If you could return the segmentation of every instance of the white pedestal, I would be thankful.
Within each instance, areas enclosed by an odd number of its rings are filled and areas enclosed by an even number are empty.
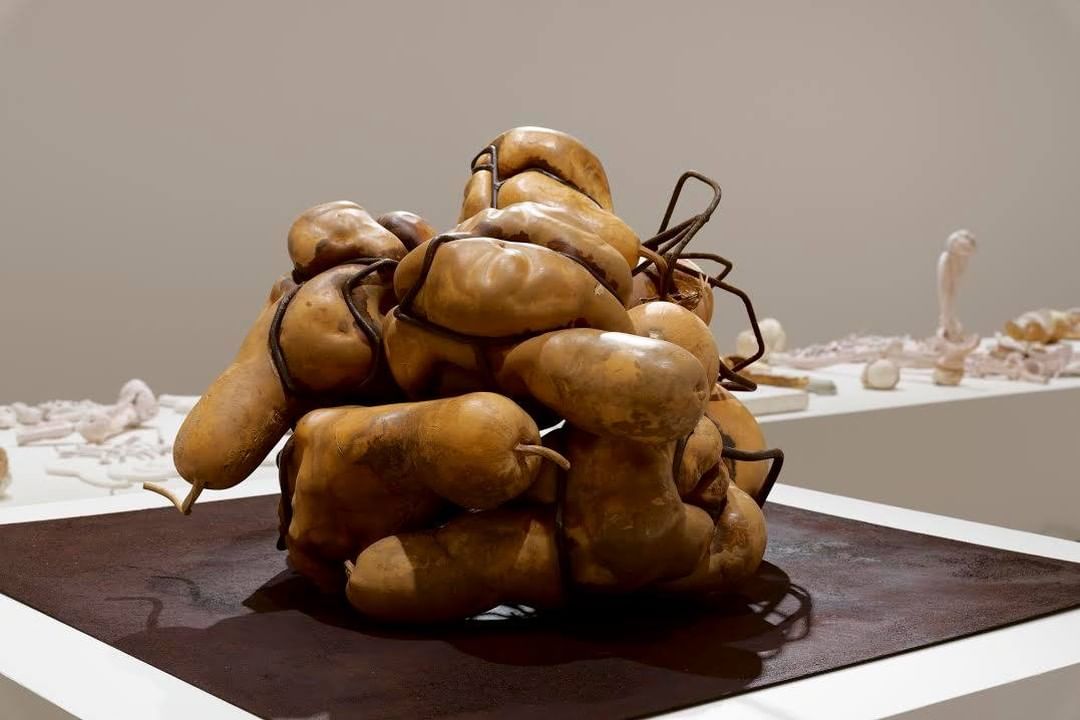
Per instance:
[[[860,386],[861,365],[841,365],[814,373],[834,380],[839,390],[836,396],[813,396],[806,411],[761,417],[769,444],[784,449],[786,462],[780,482],[904,507],[1075,540],[1080,539],[1080,378],[1059,378],[1046,385],[999,380],[965,378],[960,387],[935,387],[927,371],[905,370],[899,386],[892,391],[870,391]]]

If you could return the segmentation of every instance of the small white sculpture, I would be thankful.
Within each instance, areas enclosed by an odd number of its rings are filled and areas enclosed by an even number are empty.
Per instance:
[[[937,385],[956,386],[963,378],[966,358],[979,346],[979,337],[975,333],[966,337],[955,310],[956,295],[960,278],[966,269],[970,256],[975,252],[975,238],[968,230],[959,230],[949,235],[944,252],[940,255],[937,268],[939,311],[939,325],[936,337],[939,341],[937,358],[934,365],[933,380]]]
[[[934,336],[917,341],[909,336],[866,336],[852,335],[838,341],[773,355],[772,363],[802,369],[814,369],[842,363],[870,363],[886,357],[899,368],[933,368],[933,381],[940,385],[957,385],[963,377],[968,359],[981,345],[978,334],[965,334],[956,312],[956,299],[959,282],[976,247],[974,235],[968,230],[958,230],[949,236],[937,264],[939,315],[938,329]]]
[[[900,378],[900,368],[895,362],[888,358],[880,358],[869,361],[865,366],[861,377],[863,386],[868,389],[883,390],[889,390],[895,388]]]
[[[121,390],[117,403],[113,406],[91,412],[81,419],[75,428],[88,442],[98,444],[127,430],[135,428],[156,416],[159,410],[157,399],[147,384],[140,380],[134,379],[125,384]]]
[[[962,326],[955,311],[956,296],[959,282],[976,247],[974,235],[969,230],[959,230],[948,236],[945,249],[939,257],[937,269],[939,310],[939,321],[938,336],[959,344],[965,340]]]
[[[1020,380],[1045,384],[1051,379],[1060,375],[1073,375],[1076,371],[1073,348],[1069,343],[1048,344],[1021,341],[999,334],[993,346],[967,357],[967,371],[975,377],[1002,376],[1010,380]]]
[[[764,355],[757,361],[766,364],[772,354],[782,352],[786,349],[786,334],[780,322],[774,318],[764,318],[758,323],[764,343]],[[758,348],[756,337],[752,330],[748,329],[739,333],[735,342],[735,355],[744,358],[752,357]]]
[[[17,423],[21,425],[35,425],[41,422],[44,418],[44,414],[43,410],[37,407],[28,405],[26,403],[16,402],[11,405],[16,417]]]
[[[18,424],[15,412],[13,408],[9,406],[0,406],[0,430],[12,429]]]

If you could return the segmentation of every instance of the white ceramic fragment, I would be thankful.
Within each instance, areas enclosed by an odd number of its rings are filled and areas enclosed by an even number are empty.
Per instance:
[[[45,440],[63,439],[75,431],[75,427],[71,422],[57,421],[49,421],[23,428],[16,432],[16,443],[20,446]]]
[[[886,358],[880,358],[866,363],[861,377],[863,386],[868,389],[881,390],[890,390],[896,387],[900,378],[900,368],[893,360]]]
[[[764,355],[758,361],[763,363],[767,362],[773,353],[782,352],[786,349],[786,334],[780,322],[774,318],[765,318],[758,322],[764,346]],[[757,352],[758,346],[756,338],[752,330],[748,329],[738,333],[735,342],[735,354],[742,358],[750,358]]]
[[[17,420],[15,412],[13,408],[9,406],[0,406],[0,430],[13,429],[17,424]]]
[[[11,405],[16,417],[17,423],[21,425],[35,425],[41,422],[44,418],[44,413],[40,408],[20,402],[16,402]]]
[[[127,430],[135,428],[156,416],[159,409],[157,399],[146,383],[140,380],[131,380],[123,386],[116,404],[90,413],[81,420],[77,426],[77,430],[88,442],[99,444]]]

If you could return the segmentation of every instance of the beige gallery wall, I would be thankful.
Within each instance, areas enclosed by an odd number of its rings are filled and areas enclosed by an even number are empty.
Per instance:
[[[1080,5],[1071,1],[769,2],[272,2],[99,0],[0,2],[0,401],[110,395],[129,376],[142,376],[162,392],[198,393],[227,362],[274,278],[288,266],[283,239],[293,216],[314,202],[349,197],[377,211],[408,207],[446,227],[454,219],[469,157],[506,126],[535,123],[564,129],[586,140],[606,162],[619,212],[645,236],[653,232],[677,173],[692,167],[717,177],[726,191],[720,211],[699,242],[737,260],[736,282],[750,289],[763,313],[780,316],[796,344],[820,341],[854,330],[926,333],[935,325],[934,261],[948,232],[964,225],[976,231],[981,246],[962,288],[961,313],[969,327],[986,332],[1026,307],[1080,305]],[[738,329],[735,305],[725,305],[714,330],[726,340]]]

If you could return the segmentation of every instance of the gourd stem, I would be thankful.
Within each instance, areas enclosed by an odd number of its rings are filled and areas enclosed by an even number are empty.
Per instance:
[[[185,515],[189,515],[193,504],[203,490],[203,484],[199,482],[193,483],[191,489],[186,497],[182,500],[169,490],[159,484],[151,482],[143,482],[143,489],[153,492],[162,496],[169,500],[176,508],[180,512]]]
[[[344,560],[344,566],[345,572],[347,577],[351,577],[351,576],[355,569],[355,564],[349,560]]]
[[[527,444],[518,444],[514,449],[519,452],[536,455],[544,458],[554,463],[564,470],[570,470],[570,463],[563,455],[552,449],[541,445]]]

